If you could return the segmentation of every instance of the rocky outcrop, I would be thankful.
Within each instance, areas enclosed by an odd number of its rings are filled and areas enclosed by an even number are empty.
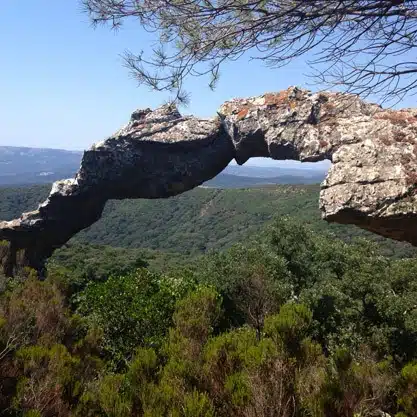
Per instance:
[[[417,158],[417,110],[385,110],[374,104],[365,103],[356,96],[330,92],[314,94],[308,91],[292,87],[285,91],[244,99],[231,100],[222,105],[214,119],[200,119],[189,116],[181,116],[175,107],[165,106],[153,111],[149,109],[134,111],[128,124],[106,140],[93,146],[84,153],[80,169],[75,178],[56,182],[48,198],[36,211],[25,213],[18,219],[8,222],[0,222],[0,238],[9,242],[9,246],[2,260],[4,271],[11,276],[19,255],[22,263],[42,271],[44,260],[72,236],[99,219],[107,199],[139,198],[166,198],[191,189],[220,173],[233,158],[240,164],[255,156],[308,161],[330,160],[334,163],[321,187],[320,205],[324,218],[329,221],[354,224],[384,236],[417,244],[416,214]]]

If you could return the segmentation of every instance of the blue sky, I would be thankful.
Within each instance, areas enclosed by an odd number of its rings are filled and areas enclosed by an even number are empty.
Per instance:
[[[146,50],[152,42],[152,37],[140,29],[136,22],[128,23],[117,34],[107,27],[91,28],[87,16],[83,14],[77,1],[35,0],[1,0],[2,25],[0,25],[0,46],[1,54],[0,77],[0,145],[61,148],[82,150],[108,136],[126,122],[134,109],[142,107],[156,107],[168,97],[138,87],[122,64],[120,55],[126,48],[135,51]],[[187,86],[192,96],[190,105],[181,111],[205,117],[213,115],[221,103],[230,98],[262,94],[267,91],[277,91],[292,85],[308,87],[309,80],[303,75],[308,71],[302,59],[282,69],[274,70],[265,67],[259,62],[241,60],[223,67],[221,79],[215,92],[210,91],[205,79],[193,79]]]

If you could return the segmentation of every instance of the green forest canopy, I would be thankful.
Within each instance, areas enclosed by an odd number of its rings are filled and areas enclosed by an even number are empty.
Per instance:
[[[216,189],[198,188],[170,199],[146,200],[142,199],[136,200],[109,201],[100,220],[71,239],[70,244],[92,244],[135,249],[147,249],[195,256],[213,249],[222,249],[259,233],[263,227],[274,219],[284,215],[290,215],[302,223],[308,223],[314,230],[333,234],[347,241],[351,241],[354,237],[365,237],[377,242],[383,254],[399,257],[415,255],[416,250],[410,245],[383,238],[353,226],[333,224],[329,224],[322,220],[318,206],[319,185],[274,185],[242,189]],[[45,199],[49,191],[49,187],[45,185],[17,188],[0,188],[0,219],[11,219],[19,216],[24,211],[32,210],[37,204]]]

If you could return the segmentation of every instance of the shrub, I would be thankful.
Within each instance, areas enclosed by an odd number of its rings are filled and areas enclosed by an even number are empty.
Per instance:
[[[408,417],[409,416],[413,416],[417,414],[417,364],[411,363],[405,366],[401,371],[401,377],[399,385],[399,393],[398,404],[404,411],[403,415]]]
[[[163,339],[171,323],[176,301],[182,297],[189,289],[192,284],[151,272],[145,269],[140,269],[135,272],[125,276],[115,276],[102,283],[90,283],[84,292],[80,294],[78,312],[87,317],[91,325],[95,324],[103,329],[102,345],[110,360],[113,368],[124,367],[132,357],[135,350],[138,346],[159,347],[162,343]]]
[[[41,412],[43,417],[54,416],[68,416],[71,402],[73,398],[78,396],[80,388],[79,370],[80,360],[70,355],[66,348],[61,345],[56,345],[49,348],[41,346],[33,346],[21,348],[16,354],[16,358],[23,369],[23,377],[21,377],[14,401],[15,408],[20,409],[25,412]]]
[[[282,344],[285,351],[292,355],[298,356],[300,352],[302,342],[309,332],[312,321],[312,313],[306,306],[294,303],[289,303],[282,306],[278,314],[266,318],[264,332],[277,343]]]

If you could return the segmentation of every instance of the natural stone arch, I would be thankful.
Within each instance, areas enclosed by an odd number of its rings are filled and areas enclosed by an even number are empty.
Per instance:
[[[331,160],[333,164],[321,186],[320,205],[324,219],[342,223],[351,223],[384,236],[417,244],[416,207],[417,110],[385,110],[374,104],[368,104],[353,95],[328,92],[316,93],[292,87],[279,93],[271,93],[252,98],[231,100],[222,105],[214,119],[201,119],[190,116],[181,116],[175,107],[165,106],[153,111],[149,109],[134,111],[128,124],[106,140],[93,146],[84,153],[81,166],[75,178],[55,182],[48,199],[33,212],[25,213],[18,219],[8,222],[0,222],[0,239],[10,241],[9,250],[2,261],[5,274],[12,275],[17,251],[24,250],[24,263],[41,271],[45,260],[60,246],[81,230],[98,220],[107,200],[130,198],[166,198],[191,189],[212,178],[222,171],[233,158],[241,165],[251,157],[270,157],[277,160],[290,159],[309,161]]]

